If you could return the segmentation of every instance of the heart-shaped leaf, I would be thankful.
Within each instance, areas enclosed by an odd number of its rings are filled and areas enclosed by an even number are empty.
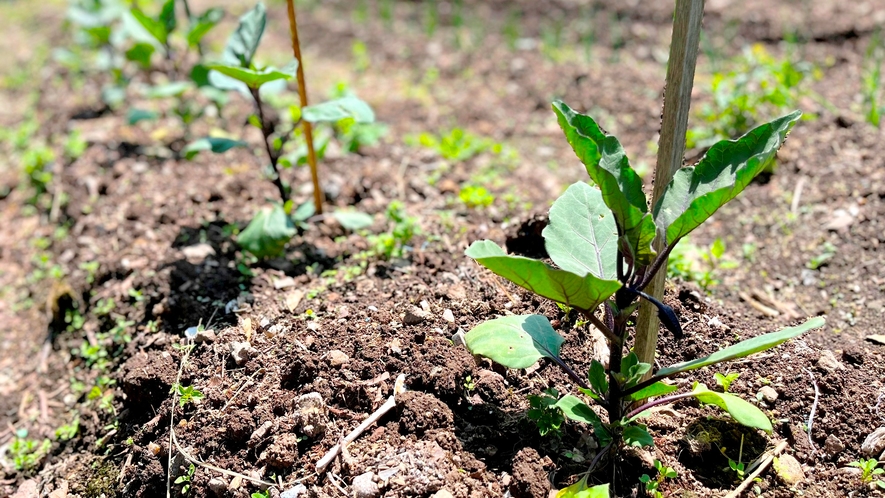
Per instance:
[[[278,69],[270,67],[262,69],[257,69],[245,68],[234,65],[220,64],[207,64],[208,68],[229,77],[237,80],[243,83],[252,89],[256,89],[268,82],[279,80],[287,80],[293,78],[296,73],[298,64],[295,59],[282,68]]]
[[[187,160],[190,160],[202,151],[210,151],[214,153],[223,153],[235,147],[246,147],[248,143],[241,141],[218,137],[205,137],[192,142],[185,146],[182,152]]]
[[[302,116],[304,120],[314,123],[321,122],[336,122],[342,119],[348,118],[352,118],[359,123],[372,123],[375,119],[374,113],[368,104],[355,96],[347,96],[340,98],[314,105],[307,106],[302,109]]]
[[[616,280],[617,241],[617,228],[612,213],[605,204],[600,191],[584,182],[577,182],[569,187],[553,204],[549,212],[549,223],[542,233],[547,251],[553,261],[562,269],[580,275],[591,274],[601,279]]]
[[[765,166],[781,146],[789,132],[801,115],[801,111],[796,111],[755,128],[739,139],[721,141],[712,146],[696,166],[683,168],[677,171],[654,209],[654,219],[659,231],[666,236],[667,245],[673,244],[701,224],[723,205],[739,194]]]
[[[717,406],[727,412],[738,422],[745,426],[759,429],[770,433],[772,430],[772,425],[768,417],[758,408],[750,403],[735,395],[727,393],[721,393],[709,390],[705,385],[700,383],[696,385],[691,394],[703,403]]]
[[[539,315],[515,315],[494,319],[478,325],[465,334],[465,342],[471,353],[484,356],[508,368],[527,368],[543,357],[558,359],[561,345],[564,340],[552,327],[546,317]]]
[[[577,309],[588,311],[593,310],[622,286],[617,280],[606,280],[598,278],[592,274],[580,275],[563,270],[556,269],[542,261],[518,256],[510,256],[494,242],[486,240],[474,242],[465,253],[490,270],[516,284],[541,296]]]
[[[654,222],[648,214],[647,201],[642,189],[642,181],[638,174],[631,168],[625,152],[617,138],[602,131],[595,121],[590,117],[576,112],[561,101],[555,101],[553,105],[558,121],[575,153],[585,166],[590,177],[601,189],[604,202],[613,213],[618,225],[630,243],[633,258],[641,264],[649,264],[655,253],[651,246],[655,233]]]
[[[262,259],[279,255],[296,232],[293,222],[286,213],[282,206],[274,205],[273,207],[261,209],[245,229],[237,236],[237,243],[244,249]]]
[[[705,357],[673,365],[659,370],[654,374],[653,378],[660,379],[684,372],[723,362],[745,357],[758,352],[773,348],[792,338],[796,337],[809,330],[823,326],[825,322],[824,317],[815,317],[798,326],[785,328],[779,331],[761,335],[738,343]]]

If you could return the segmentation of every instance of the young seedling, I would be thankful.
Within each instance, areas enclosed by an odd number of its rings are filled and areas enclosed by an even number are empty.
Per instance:
[[[195,472],[195,465],[191,462],[186,473],[176,478],[174,482],[176,484],[182,484],[181,494],[186,496],[189,492],[191,485],[193,476]]]
[[[717,384],[723,391],[727,393],[732,383],[740,376],[739,372],[728,373],[723,375],[722,373],[716,372],[714,374],[714,378]]]
[[[663,494],[660,490],[661,486],[667,478],[677,478],[677,472],[672,468],[664,465],[663,463],[656,459],[654,462],[654,466],[657,471],[657,475],[655,479],[653,479],[645,473],[640,478],[640,482],[645,483],[646,492],[655,498],[663,498]]]
[[[561,410],[557,405],[559,398],[559,392],[552,388],[546,390],[540,395],[529,395],[528,399],[530,404],[530,408],[527,413],[527,417],[537,425],[541,436],[545,436],[550,433],[559,434],[562,424],[565,420]]]
[[[298,76],[299,92],[303,90],[303,76],[299,76],[300,67],[296,58],[281,68],[260,65],[255,62],[255,56],[262,38],[267,21],[267,13],[263,4],[259,3],[241,17],[237,28],[229,38],[218,62],[207,64],[209,83],[220,89],[239,92],[253,101],[256,112],[248,121],[262,133],[263,146],[268,164],[268,175],[278,191],[280,202],[259,211],[237,238],[239,245],[260,259],[278,256],[303,223],[318,211],[316,202],[295,207],[291,200],[291,188],[282,176],[281,168],[291,167],[299,162],[284,158],[286,144],[295,136],[295,131],[301,123],[336,123],[349,118],[355,123],[372,123],[375,115],[367,104],[353,95],[347,95],[338,99],[311,106],[293,106],[289,111],[291,122],[282,127],[266,102],[265,92],[270,86],[282,84]],[[206,137],[189,143],[182,152],[186,158],[192,158],[203,150],[222,154],[233,148],[246,146],[246,142],[224,137]],[[315,161],[313,150],[313,137],[306,127],[304,136],[310,161]]]
[[[876,485],[877,485],[885,490],[885,482],[875,477],[885,474],[885,469],[881,468],[878,468],[879,461],[873,457],[869,459],[861,459],[858,461],[851,462],[847,465],[861,469],[862,472],[861,477],[861,482],[864,484],[871,484],[876,478]]]
[[[743,425],[771,432],[771,422],[762,411],[735,395],[711,391],[697,382],[689,392],[672,394],[680,388],[664,380],[686,372],[747,356],[773,347],[825,323],[819,316],[797,326],[742,341],[710,355],[652,371],[652,365],[642,362],[628,348],[629,324],[641,298],[655,305],[662,323],[678,340],[684,333],[673,309],[643,292],[677,243],[743,190],[774,155],[801,114],[797,111],[756,128],[737,140],[717,142],[697,165],[678,170],[655,206],[650,211],[640,182],[617,138],[602,131],[594,120],[557,101],[552,104],[560,125],[597,188],[581,181],[571,185],[550,209],[549,224],[543,231],[546,249],[556,267],[539,260],[509,255],[493,241],[475,241],[465,253],[493,272],[534,293],[578,311],[604,335],[611,349],[607,365],[593,358],[587,377],[579,375],[559,356],[563,339],[542,315],[514,315],[490,320],[473,328],[465,337],[468,350],[510,368],[527,368],[544,356],[562,368],[586,397],[608,414],[605,421],[580,398],[568,393],[555,404],[568,419],[591,424],[602,448],[590,468],[623,445],[650,446],[654,441],[644,426],[637,422],[651,407],[691,397],[722,409]],[[656,253],[650,244],[657,233],[665,243],[662,251]],[[654,397],[660,398],[637,407],[639,401]]]

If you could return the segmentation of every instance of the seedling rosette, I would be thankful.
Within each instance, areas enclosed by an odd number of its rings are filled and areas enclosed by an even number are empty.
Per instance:
[[[659,201],[649,209],[639,175],[632,168],[618,138],[604,132],[591,117],[577,112],[561,102],[552,105],[562,129],[595,186],[582,181],[571,185],[549,210],[549,223],[542,234],[552,265],[540,260],[506,254],[503,248],[488,240],[474,242],[465,253],[494,273],[531,292],[576,310],[605,335],[611,350],[607,366],[594,359],[586,376],[577,375],[559,355],[563,339],[543,315],[506,316],[481,323],[465,335],[466,345],[473,354],[484,356],[508,368],[525,368],[546,357],[565,370],[585,398],[567,393],[556,405],[568,419],[591,424],[605,454],[623,445],[650,446],[654,441],[644,426],[636,423],[653,406],[690,397],[723,410],[741,424],[768,432],[773,429],[767,416],[754,405],[733,394],[714,392],[699,383],[686,393],[673,394],[679,389],[664,380],[689,371],[744,357],[774,347],[809,330],[825,325],[823,317],[812,318],[805,323],[742,341],[710,355],[652,371],[652,366],[641,362],[627,349],[628,321],[642,298],[656,305],[663,325],[678,338],[683,332],[673,309],[642,292],[675,245],[744,189],[776,153],[801,115],[798,110],[755,128],[740,139],[717,142],[696,165],[678,170]],[[651,244],[657,234],[666,242],[663,250],[656,254]],[[602,407],[608,414],[605,422],[584,400]]]

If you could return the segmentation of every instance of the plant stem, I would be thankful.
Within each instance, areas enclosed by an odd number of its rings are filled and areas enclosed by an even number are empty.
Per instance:
[[[704,7],[704,0],[677,0],[666,80],[662,125],[655,174],[655,181],[652,200],[652,207],[657,204],[677,169],[682,166],[688,117]],[[656,307],[649,302],[640,303],[639,319],[637,323],[634,350],[641,362],[653,364],[658,339],[659,323]],[[649,277],[648,293],[658,299],[662,298],[666,272],[657,271]],[[665,250],[666,241],[658,236],[653,245],[659,253]],[[659,258],[658,266],[666,267],[666,258]]]
[[[291,37],[291,42],[294,56],[298,62],[297,73],[297,79],[300,102],[302,109],[308,105],[307,90],[304,76],[303,63],[297,31],[297,27],[296,16],[294,6],[294,0],[287,0],[288,13]],[[305,139],[307,144],[308,156],[308,161],[311,172],[314,191],[314,202],[316,214],[322,214],[322,209],[323,193],[319,181],[316,154],[314,148],[311,123],[306,120],[302,120]]]
[[[651,402],[642,405],[626,414],[624,418],[628,420],[644,411],[659,405],[670,403],[689,397],[695,397],[693,392],[676,395],[663,397]]]
[[[278,154],[273,151],[271,143],[270,132],[266,122],[259,90],[258,88],[251,88],[251,93],[256,104],[261,125],[261,130],[266,151],[274,173],[273,183],[277,186],[284,206],[289,200],[288,192],[282,180],[278,165]]]
[[[604,323],[592,312],[588,311],[584,311],[583,314],[606,338],[610,342],[612,347],[621,347],[622,345],[621,339],[614,334],[608,326]]]

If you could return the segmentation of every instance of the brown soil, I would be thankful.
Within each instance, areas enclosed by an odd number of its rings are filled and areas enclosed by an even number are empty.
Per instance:
[[[634,164],[655,162],[647,144],[657,137],[672,5],[664,2],[494,2],[464,2],[465,24],[459,28],[441,3],[438,29],[427,34],[427,2],[394,2],[393,21],[385,21],[376,2],[322,2],[299,7],[310,91],[319,98],[337,80],[347,81],[391,129],[382,143],[355,155],[333,150],[321,166],[328,207],[351,207],[376,216],[372,232],[384,231],[383,211],[396,198],[420,221],[421,233],[403,259],[370,259],[356,277],[344,271],[360,266],[366,238],[349,233],[330,218],[318,220],[291,242],[283,258],[254,264],[246,275],[229,224],[243,228],[259,206],[276,194],[249,148],[187,161],[174,159],[187,138],[176,120],[126,126],[124,109],[111,112],[100,103],[101,74],[81,81],[47,58],[38,70],[38,85],[5,85],[0,100],[0,125],[21,124],[29,97],[40,124],[35,141],[78,129],[89,145],[81,158],[57,163],[51,192],[66,199],[60,206],[29,206],[18,163],[4,160],[0,175],[0,322],[0,445],[9,444],[20,429],[52,443],[49,454],[28,471],[3,468],[0,496],[163,496],[189,468],[182,451],[210,465],[192,473],[190,496],[248,496],[272,480],[271,496],[303,484],[310,496],[341,496],[374,489],[382,496],[541,496],[577,481],[597,449],[587,427],[568,422],[558,436],[542,437],[526,415],[528,396],[553,386],[561,392],[576,392],[564,373],[545,361],[528,371],[510,371],[472,356],[449,338],[506,312],[548,315],[566,339],[562,354],[578,372],[589,368],[593,339],[557,307],[495,277],[462,254],[471,241],[487,237],[520,254],[542,257],[546,205],[584,173],[557,126],[548,103],[556,97],[595,114],[622,141]],[[679,342],[664,334],[658,358],[660,366],[701,356],[743,339],[825,313],[828,325],[776,349],[724,367],[741,374],[730,389],[764,408],[775,424],[771,435],[745,429],[693,401],[681,401],[645,419],[657,443],[652,452],[625,451],[613,481],[618,496],[642,496],[639,479],[656,457],[679,473],[661,487],[666,496],[719,497],[739,484],[727,458],[749,462],[784,439],[806,477],[792,486],[766,470],[744,496],[878,496],[847,463],[860,459],[865,436],[885,423],[883,346],[864,339],[882,332],[885,284],[885,134],[864,122],[858,106],[863,52],[885,13],[879,2],[766,2],[708,2],[704,28],[727,55],[755,42],[780,55],[785,32],[798,33],[802,57],[819,65],[823,74],[801,107],[818,118],[800,123],[779,155],[778,168],[766,183],[755,183],[692,237],[701,246],[723,238],[731,260],[740,260],[742,244],[755,244],[754,260],[716,274],[721,282],[707,293],[692,282],[676,282],[666,293],[686,332]],[[16,73],[13,65],[42,57],[26,38],[51,46],[70,42],[58,16],[31,14],[24,0],[0,7],[28,18],[1,47],[4,76]],[[491,138],[515,153],[513,161],[487,152],[462,163],[448,163],[429,150],[404,145],[404,136],[458,126]],[[349,445],[322,476],[313,470],[321,457],[388,398],[400,374],[408,390],[396,397],[396,407]],[[221,127],[259,147],[260,135],[245,123],[250,106],[235,99],[225,119],[197,123],[192,137]],[[282,4],[274,2],[262,55],[286,54],[288,38]],[[456,197],[461,184],[482,181],[497,198],[488,209],[467,209]],[[80,351],[107,336],[129,336],[109,348],[104,371]],[[310,199],[309,174],[304,168],[285,172],[299,202]],[[185,355],[183,330],[202,323],[215,332]],[[176,382],[202,391],[203,400],[180,406],[170,391]],[[817,271],[805,267],[827,241],[837,250]],[[351,49],[357,39],[368,47],[369,67],[358,71]],[[68,332],[65,316],[75,309],[86,319],[81,328]],[[65,441],[54,432],[77,417],[77,436]],[[581,45],[579,21],[592,23],[595,43]],[[714,387],[713,369],[688,377]],[[562,44],[552,47],[543,40],[561,26]],[[518,47],[509,47],[508,28],[516,22]],[[775,389],[776,400],[756,396],[765,385]],[[710,72],[707,56],[700,57],[699,79]],[[232,14],[248,8],[241,2],[226,2]],[[710,100],[704,88],[695,88],[698,104]],[[136,107],[142,98],[132,89],[126,104]],[[63,279],[46,275],[57,264]],[[3,155],[18,160],[7,143]],[[219,33],[232,28],[230,14]]]

